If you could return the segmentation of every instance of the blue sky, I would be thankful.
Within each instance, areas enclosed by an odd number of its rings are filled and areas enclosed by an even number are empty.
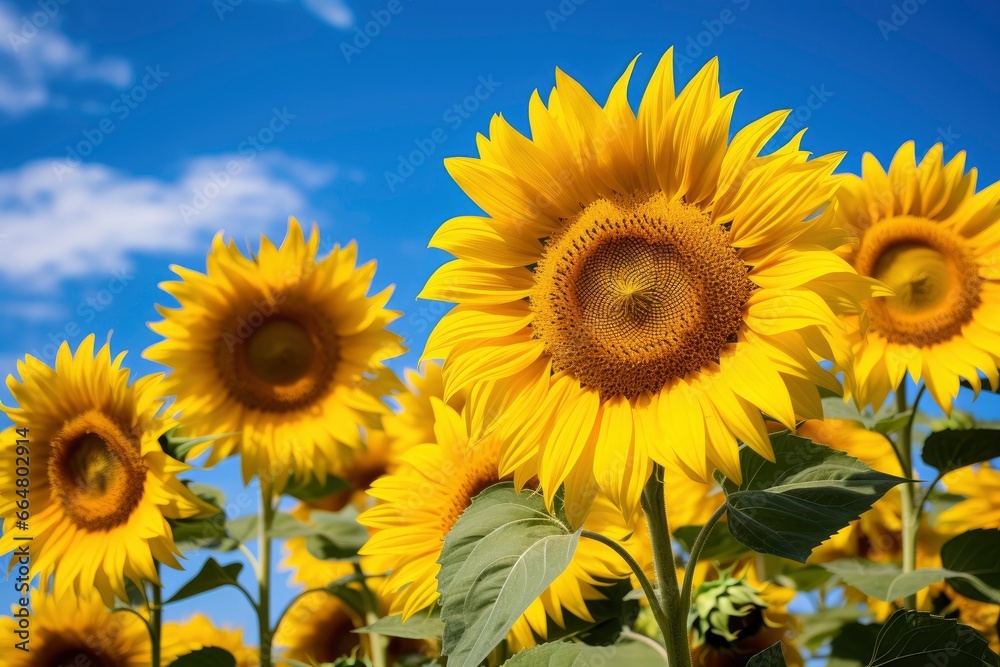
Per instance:
[[[997,122],[1000,8],[993,0],[863,0],[819,3],[784,0],[637,1],[579,0],[436,2],[417,0],[177,0],[166,3],[65,0],[0,1],[0,373],[6,376],[26,352],[50,360],[56,344],[67,338],[74,346],[88,333],[112,337],[115,350],[129,349],[130,366],[142,373],[158,370],[138,354],[156,339],[147,328],[171,262],[202,270],[208,241],[220,228],[240,240],[282,234],[289,214],[320,225],[325,245],[357,239],[362,258],[378,259],[377,287],[396,284],[392,305],[405,313],[396,328],[417,351],[443,307],[414,300],[426,278],[446,257],[424,248],[435,227],[449,217],[475,210],[442,169],[445,155],[473,155],[476,135],[497,111],[525,130],[527,101],[533,89],[549,90],[556,65],[578,78],[601,101],[632,58],[642,52],[633,81],[634,100],[666,47],[677,45],[677,80],[683,84],[712,55],[720,55],[722,90],[743,89],[734,117],[734,128],[778,108],[796,109],[782,138],[808,125],[804,146],[818,153],[848,150],[842,169],[856,171],[866,150],[886,163],[901,143],[914,138],[919,153],[943,140],[947,156],[964,149],[986,185],[1000,179],[1000,126]],[[217,620],[249,626],[251,615],[239,594],[226,593],[205,604]],[[232,461],[201,477],[239,496],[238,470]],[[181,618],[203,604],[197,600],[168,610],[168,618]],[[3,586],[0,602],[5,608],[11,593]],[[231,162],[240,173],[224,175]],[[411,353],[397,367],[415,362]]]

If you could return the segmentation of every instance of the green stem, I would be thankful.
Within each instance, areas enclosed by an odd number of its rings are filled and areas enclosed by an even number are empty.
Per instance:
[[[378,599],[369,587],[360,564],[355,563],[355,572],[361,576],[361,583],[365,596],[367,609],[365,615],[366,624],[371,625],[380,618],[380,611]],[[375,633],[368,633],[368,639],[370,648],[372,667],[387,667],[388,638]]]
[[[271,564],[271,541],[270,534],[275,511],[274,504],[273,489],[270,481],[261,476],[260,481],[260,513],[258,523],[258,572],[259,594],[257,604],[259,639],[260,667],[272,667],[272,635],[270,625],[270,586]]]
[[[670,667],[691,667],[691,657],[687,627],[687,617],[681,615],[684,607],[681,600],[664,498],[664,468],[656,464],[642,494],[642,506],[645,513],[650,534],[659,593],[660,597],[650,602],[660,602],[666,619],[666,627],[662,629],[669,658]]]
[[[161,663],[162,613],[162,585],[155,582],[152,586],[152,593],[150,605],[150,620],[149,627],[151,643],[151,667],[160,667]],[[155,570],[159,580],[160,572],[159,562],[155,562]]]
[[[618,554],[635,575],[649,603],[655,621],[666,639],[666,633],[669,623],[663,608],[659,603],[656,590],[643,571],[641,567],[624,547],[613,539],[602,534],[587,530],[583,530],[580,536],[606,545]]]
[[[715,525],[726,511],[725,503],[715,511],[702,528],[692,546],[688,563],[686,567],[680,596],[681,600],[683,618],[686,619],[690,611],[694,574],[704,547]]]
[[[901,486],[902,524],[902,569],[905,574],[916,569],[916,541],[918,526],[915,520],[916,513],[913,483],[912,448],[912,429],[916,412],[916,403],[906,425],[896,438],[895,449],[904,476],[908,481]],[[895,395],[897,413],[905,412],[909,408],[906,395],[905,384],[900,384]],[[904,609],[916,610],[916,593],[904,598]]]

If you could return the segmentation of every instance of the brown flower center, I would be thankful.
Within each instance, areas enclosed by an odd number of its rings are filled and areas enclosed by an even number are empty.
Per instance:
[[[940,225],[923,218],[901,216],[881,221],[864,233],[855,263],[858,272],[882,281],[895,292],[894,296],[871,299],[866,306],[873,328],[892,343],[926,347],[946,340],[960,333],[962,326],[969,321],[980,302],[981,279],[976,265],[959,238]]]
[[[657,392],[673,379],[681,378],[718,359],[722,347],[734,340],[742,322],[742,307],[753,288],[745,266],[729,243],[725,230],[713,223],[704,211],[660,194],[596,200],[549,239],[542,259],[536,269],[536,287],[530,298],[534,330],[552,357],[555,371],[569,371],[585,385],[598,389],[603,396],[623,395],[632,398],[645,391]]]
[[[139,440],[128,435],[116,422],[97,410],[90,410],[65,424],[51,444],[53,452],[48,465],[49,481],[65,512],[78,527],[91,531],[109,530],[125,524],[143,497],[147,468],[142,458]]]
[[[216,356],[219,371],[231,395],[248,408],[272,412],[287,412],[309,406],[325,394],[336,372],[339,348],[339,340],[330,322],[315,309],[292,304],[287,297],[279,308],[266,317],[256,310],[232,318],[231,324],[217,343]]]

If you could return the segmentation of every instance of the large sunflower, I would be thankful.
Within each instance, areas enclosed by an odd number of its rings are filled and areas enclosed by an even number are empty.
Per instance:
[[[772,458],[761,410],[793,429],[797,418],[822,416],[816,384],[836,390],[838,382],[816,362],[819,357],[846,361],[844,326],[837,316],[874,293],[874,281],[861,277],[831,250],[846,242],[828,205],[840,179],[831,176],[842,155],[828,155],[809,161],[799,148],[800,134],[773,154],[759,155],[788,114],[773,112],[727,138],[736,92],[720,98],[717,60],[711,60],[675,99],[670,50],[656,69],[635,115],[626,100],[631,64],[602,107],[575,81],[559,70],[547,107],[536,92],[528,105],[532,140],[518,133],[500,116],[493,117],[489,138],[479,137],[479,158],[454,158],[445,163],[451,175],[488,217],[462,216],[444,223],[430,243],[458,257],[433,274],[421,296],[458,303],[432,332],[424,356],[444,359],[446,398],[466,387],[485,386],[484,411],[502,413],[501,474],[525,468],[536,473],[548,501],[565,482],[568,508],[580,521],[597,485],[623,510],[634,510],[653,463],[674,460],[694,478],[707,482],[714,467],[739,480],[737,439]]]
[[[913,141],[901,146],[886,172],[872,154],[864,154],[861,177],[848,177],[838,194],[838,221],[860,239],[845,254],[860,274],[876,278],[888,285],[895,294],[866,302],[864,318],[849,318],[857,352],[847,385],[860,404],[882,405],[889,392],[899,387],[907,371],[915,382],[922,378],[938,405],[948,413],[963,378],[979,390],[981,371],[995,389],[999,384],[997,366],[1000,361],[1000,224],[1000,182],[976,194],[976,169],[966,172],[964,151],[945,164],[941,143],[932,147],[917,166]]]
[[[445,536],[477,494],[503,479],[497,472],[500,444],[496,437],[488,436],[480,441],[470,439],[470,411],[462,415],[438,399],[433,399],[435,442],[413,447],[403,457],[403,463],[397,472],[375,481],[369,493],[381,502],[358,517],[359,521],[371,530],[371,537],[361,551],[373,571],[388,572],[381,592],[390,601],[389,614],[402,614],[404,619],[433,606],[439,596],[437,589],[438,561]],[[628,578],[629,571],[613,552],[604,545],[583,539],[570,565],[529,608],[513,628],[510,638],[518,646],[533,646],[536,636],[547,637],[550,620],[560,626],[564,626],[564,610],[585,621],[593,620],[586,603],[606,598],[600,589],[614,580]],[[624,539],[633,532],[612,505],[602,497],[595,504],[585,527],[617,539]]]
[[[115,595],[126,600],[125,580],[159,582],[155,567],[157,561],[179,569],[178,554],[168,520],[213,514],[216,510],[194,497],[175,476],[190,467],[165,455],[157,439],[177,423],[161,411],[165,391],[159,375],[149,375],[129,385],[129,370],[122,367],[124,353],[112,359],[108,344],[94,354],[94,336],[87,336],[74,355],[65,341],[59,348],[54,369],[30,356],[18,364],[20,381],[9,375],[7,385],[18,407],[0,406],[15,425],[3,433],[0,448],[0,514],[4,519],[4,533],[0,540],[0,553],[8,553],[23,544],[18,537],[32,536],[31,575],[45,582],[55,573],[54,590],[60,597],[69,590],[78,595],[96,588],[110,605]],[[19,467],[16,429],[27,429],[30,457],[27,530],[19,528],[17,489],[23,488],[15,474]]]
[[[195,433],[235,434],[216,440],[208,464],[239,451],[245,480],[260,472],[268,475],[280,493],[290,476],[300,479],[315,475],[322,480],[339,465],[339,446],[361,447],[360,427],[388,410],[380,398],[397,384],[382,362],[402,352],[399,337],[385,328],[399,313],[384,309],[392,289],[367,297],[376,266],[372,262],[355,269],[357,250],[353,243],[343,248],[336,245],[327,257],[318,260],[319,234],[315,227],[307,240],[294,217],[280,249],[263,237],[258,255],[246,258],[232,241],[225,243],[221,234],[215,238],[204,275],[178,266],[173,270],[184,280],[161,285],[180,303],[179,309],[158,308],[165,319],[150,326],[166,339],[146,350],[146,357],[173,368],[166,381],[184,415],[184,428]]]
[[[5,667],[58,667],[84,665],[95,667],[149,667],[151,658],[151,650],[147,627],[141,619],[130,613],[113,613],[107,609],[99,597],[95,595],[52,597],[39,590],[31,591],[30,635],[26,652],[16,647],[18,626],[18,620],[13,616],[0,618],[0,633],[5,639],[0,645],[0,663]]]
[[[186,621],[167,623],[162,627],[162,665],[170,665],[178,658],[199,650],[212,647],[225,650],[235,657],[235,667],[259,667],[259,651],[254,647],[245,645],[242,629],[219,629],[204,615],[196,614]]]

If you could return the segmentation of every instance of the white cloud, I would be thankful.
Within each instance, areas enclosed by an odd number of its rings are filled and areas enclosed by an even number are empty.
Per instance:
[[[37,108],[59,103],[60,95],[52,91],[54,87],[70,86],[88,82],[121,88],[132,82],[133,71],[129,62],[119,57],[94,57],[86,44],[74,41],[58,29],[60,4],[54,2],[45,10],[38,4],[23,13],[14,6],[0,1],[0,70],[6,74],[0,81],[0,112],[12,115],[19,115]]]
[[[289,215],[308,213],[308,194],[340,177],[358,181],[358,173],[294,158],[272,150],[249,159],[237,154],[202,157],[188,161],[175,180],[131,175],[103,164],[81,164],[68,174],[57,176],[50,160],[37,160],[0,173],[0,218],[3,222],[2,248],[4,261],[0,263],[0,283],[17,285],[20,291],[54,292],[62,280],[110,274],[133,265],[137,252],[172,255],[201,248],[216,230],[223,230],[239,239],[282,230]]]
[[[307,10],[325,22],[334,27],[341,29],[348,29],[354,26],[355,20],[353,12],[344,0],[302,0],[303,4]]]

